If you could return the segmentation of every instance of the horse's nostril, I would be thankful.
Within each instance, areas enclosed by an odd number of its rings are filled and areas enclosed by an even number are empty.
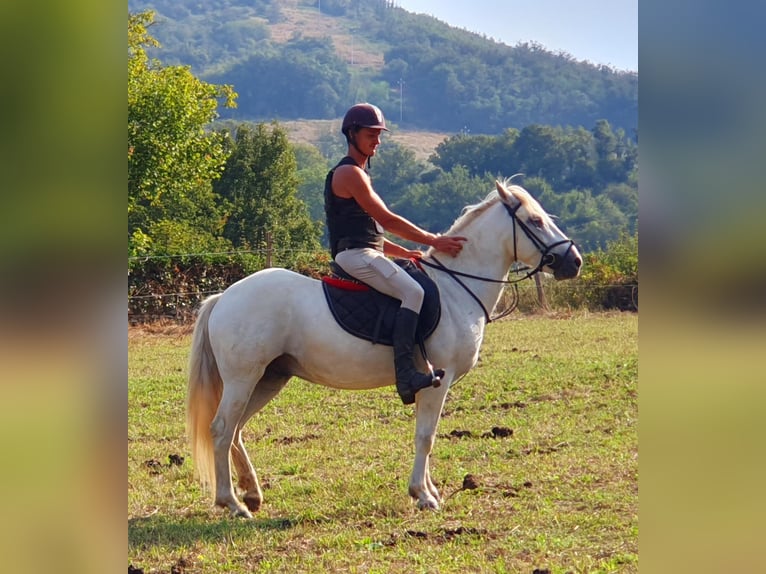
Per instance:
[[[582,265],[582,261],[581,257],[577,256],[575,259],[575,264],[578,268]]]

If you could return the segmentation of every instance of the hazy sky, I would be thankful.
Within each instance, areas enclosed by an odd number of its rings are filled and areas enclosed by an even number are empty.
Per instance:
[[[482,34],[511,46],[521,42],[537,42],[550,51],[565,51],[578,60],[585,60],[598,64],[605,64],[621,70],[638,71],[638,0],[396,0],[397,5],[411,12],[429,14],[451,25]]]

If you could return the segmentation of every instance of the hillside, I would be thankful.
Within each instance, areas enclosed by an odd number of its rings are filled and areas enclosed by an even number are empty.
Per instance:
[[[286,120],[279,123],[285,129],[291,142],[296,143],[304,143],[317,146],[323,139],[340,143],[343,139],[340,130],[340,120]],[[439,144],[452,134],[441,132],[433,132],[421,130],[411,130],[395,128],[384,137],[413,151],[417,160],[427,161]]]
[[[606,119],[613,127],[633,136],[637,128],[637,75],[575,60],[567,54],[553,53],[536,44],[511,47],[446,24],[426,15],[408,13],[389,0],[324,0],[319,11],[316,0],[210,0],[204,4],[190,0],[129,0],[130,12],[152,9],[158,13],[152,32],[164,47],[153,54],[164,63],[189,65],[194,72],[210,82],[233,85],[239,96],[237,109],[223,114],[226,118],[253,121],[324,120],[338,119],[353,102],[367,100],[378,104],[389,118],[398,120],[402,130],[447,133],[467,132],[492,134],[533,124],[592,127],[598,119]]]
[[[382,71],[385,62],[383,51],[384,46],[369,42],[364,36],[356,34],[346,19],[333,17],[317,11],[315,7],[299,7],[297,0],[289,0],[282,2],[281,13],[284,20],[270,26],[270,37],[273,42],[285,44],[292,38],[299,34],[307,38],[324,38],[329,37],[337,54],[352,67],[371,70]]]

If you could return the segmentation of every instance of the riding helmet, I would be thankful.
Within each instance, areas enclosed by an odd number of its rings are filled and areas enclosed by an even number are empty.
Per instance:
[[[388,131],[382,111],[376,106],[368,103],[360,103],[351,107],[345,114],[342,124],[342,133],[348,136],[348,131],[352,128],[356,129],[361,128],[377,128]]]

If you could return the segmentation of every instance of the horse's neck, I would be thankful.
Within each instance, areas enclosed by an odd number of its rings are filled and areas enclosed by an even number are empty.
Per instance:
[[[512,262],[512,256],[494,225],[482,225],[480,221],[476,221],[458,234],[466,235],[467,239],[460,254],[454,258],[437,254],[439,261],[449,269],[463,273],[497,281],[504,278]],[[460,276],[459,278],[482,303],[487,312],[491,312],[498,300],[503,288],[503,284]],[[432,275],[437,283],[443,298],[459,300],[471,300],[467,304],[475,308],[476,316],[484,320],[484,312],[466,291],[455,279],[443,271]]]

